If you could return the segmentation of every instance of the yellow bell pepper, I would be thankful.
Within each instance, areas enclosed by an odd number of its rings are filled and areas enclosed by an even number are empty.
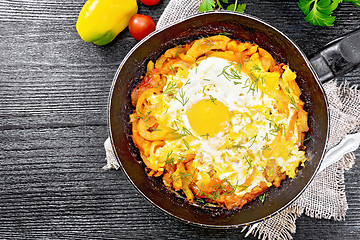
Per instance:
[[[76,28],[81,38],[87,42],[92,42],[97,45],[105,45],[111,42],[120,32],[126,28],[131,17],[136,14],[138,10],[137,1],[135,0],[88,0],[84,5],[77,19]]]

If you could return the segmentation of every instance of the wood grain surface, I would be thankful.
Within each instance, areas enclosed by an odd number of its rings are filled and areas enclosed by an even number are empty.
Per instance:
[[[239,229],[225,230],[204,229],[182,223],[164,214],[143,199],[129,183],[122,171],[105,171],[101,169],[105,164],[105,154],[103,143],[107,137],[107,99],[112,79],[120,62],[136,42],[125,29],[112,43],[102,47],[81,41],[75,28],[78,13],[85,1],[75,0],[0,0],[0,173],[0,239],[240,239],[245,236]],[[242,0],[248,4],[246,12],[261,18],[283,31],[295,41],[308,56],[332,39],[358,27],[360,22],[360,10],[350,3],[344,3],[335,12],[337,19],[334,27],[315,27],[305,22],[296,1],[280,1]],[[360,164],[356,163],[345,175],[346,194],[349,206],[345,221],[323,220],[303,216],[298,219],[295,239],[356,239],[360,234]],[[156,22],[170,0],[161,0],[159,5],[150,7],[139,4],[139,12],[152,16]],[[355,84],[360,84],[360,69],[338,79],[351,81]],[[360,159],[360,151],[356,150],[355,155]]]

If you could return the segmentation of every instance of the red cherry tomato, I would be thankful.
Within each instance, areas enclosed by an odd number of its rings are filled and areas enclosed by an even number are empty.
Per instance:
[[[146,5],[150,6],[157,5],[155,4],[159,3],[160,0],[141,0],[139,1]]]
[[[130,18],[130,19],[128,27],[130,33],[133,38],[139,41],[155,30],[156,26],[154,20],[150,17],[146,15],[136,14]]]

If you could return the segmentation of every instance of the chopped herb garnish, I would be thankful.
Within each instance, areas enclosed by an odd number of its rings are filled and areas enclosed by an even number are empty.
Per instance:
[[[142,119],[147,118],[152,111],[148,111],[145,116],[143,113],[139,110],[141,109],[138,109],[138,112],[143,116],[134,117],[137,119]],[[148,119],[145,121],[146,122]]]
[[[185,173],[183,172],[178,173],[180,174],[180,178],[186,180],[184,181],[190,182],[189,176],[191,176],[191,174],[186,172]]]
[[[294,97],[294,96],[291,95],[291,92],[288,86],[286,86],[285,89],[286,93],[287,92],[290,99],[291,108],[296,109],[298,109],[296,101]]]
[[[286,85],[285,90],[288,94],[291,94],[290,90],[288,86],[287,87]]]
[[[274,126],[274,128],[270,130],[270,134],[277,136],[276,135],[278,134],[273,134],[278,132],[283,129],[276,123],[272,120],[267,118],[265,119],[269,121],[269,127],[272,128],[270,127]]]
[[[253,136],[252,138],[249,139],[249,142],[251,142],[250,146],[249,146],[249,149],[254,143],[256,139],[257,135]],[[252,142],[251,141],[252,141]]]
[[[181,89],[179,93],[179,99],[177,96],[176,99],[177,100],[183,105],[181,106],[185,106],[185,105],[189,100],[189,98],[185,97],[185,92]]]
[[[179,172],[179,174],[176,174],[172,173],[171,176],[175,182],[177,182],[181,179],[183,179],[185,181],[190,182],[189,176],[192,174],[185,172]]]
[[[245,148],[245,147],[239,144],[231,146],[234,148]]]
[[[253,160],[249,160],[245,155],[244,157],[246,162],[249,166],[247,170],[248,170],[252,168],[252,164]]]
[[[168,153],[166,158],[165,163],[166,164],[170,163],[173,168],[174,166],[174,157],[170,158],[171,154],[172,156],[173,151],[172,151]]]
[[[233,65],[227,65],[229,66],[225,66],[220,74],[216,76],[218,77],[222,75],[224,75],[224,77],[228,79],[229,80],[230,80],[227,75],[228,73],[227,74],[226,70]]]
[[[178,58],[177,57],[180,52],[182,48],[182,45],[178,45],[177,50],[174,56],[174,58]]]
[[[182,86],[185,86],[187,85],[190,84],[190,79],[187,79],[186,83]]]
[[[258,91],[258,87],[259,77],[257,77],[253,74],[251,72],[250,77],[252,81],[249,86],[249,90],[248,92],[252,91],[254,95],[255,90],[256,91]]]
[[[182,140],[184,144],[189,151],[190,148],[189,143],[184,139],[182,139]]]
[[[163,93],[167,95],[172,94],[176,94],[177,90],[177,86],[176,83],[169,81]]]
[[[240,191],[243,191],[249,187],[251,185],[245,186],[247,185],[241,185],[237,187],[240,188]]]
[[[189,129],[188,129],[185,127],[183,127],[182,130],[182,134],[183,136],[192,135],[192,134]]]
[[[289,157],[292,155],[292,151],[294,150],[290,150],[288,154],[288,158]]]
[[[206,203],[203,199],[197,199],[196,201],[200,202],[200,203],[204,204],[203,207],[205,207],[210,203]]]
[[[171,75],[175,75],[176,72],[172,65],[170,65]]]
[[[291,108],[296,109],[298,109],[296,102],[294,98],[294,96],[289,95],[290,100]]]
[[[268,137],[268,133],[267,132],[263,138],[264,141],[269,141]]]
[[[221,32],[217,34],[220,35],[230,36],[233,34],[231,33],[225,32]]]
[[[265,194],[264,194],[260,196],[259,195],[259,199],[263,204],[265,200]]]
[[[242,78],[242,76],[238,73],[240,72],[231,65],[227,65],[229,66],[225,66],[222,71],[218,76],[218,77],[222,75],[228,80],[230,81],[233,80],[241,80]],[[234,81],[235,86],[236,85],[241,83],[242,82],[236,81]],[[228,69],[231,71],[229,72],[225,71]],[[239,67],[240,69],[240,66]]]
[[[309,137],[299,142],[303,142],[307,141],[311,139],[311,136],[309,136]]]
[[[173,121],[174,124],[176,129],[175,129],[170,133],[175,134],[182,136],[182,137],[185,136],[189,136],[189,135],[193,136],[193,135],[190,130],[183,126],[181,129],[179,126],[180,123],[181,125],[181,121],[177,119]]]
[[[273,170],[274,169],[270,167],[269,166],[268,171],[269,169],[268,176],[272,176]]]
[[[261,68],[256,64],[254,64],[250,69],[250,71],[261,71]]]
[[[228,180],[225,180],[228,185],[230,186],[231,190],[232,191],[226,190],[225,191],[223,195],[232,195],[230,196],[234,195],[237,189],[238,185],[238,181],[237,180],[236,185],[232,185]]]
[[[209,133],[205,133],[207,134],[200,135],[200,137],[207,137],[208,140],[209,136]]]
[[[211,95],[209,95],[210,101],[216,105],[216,102],[217,98],[215,98]]]
[[[152,127],[148,127],[148,130],[152,132],[155,131],[161,131],[161,129],[156,128]]]
[[[174,182],[178,183],[179,180],[181,180],[180,175],[172,173],[171,176]]]

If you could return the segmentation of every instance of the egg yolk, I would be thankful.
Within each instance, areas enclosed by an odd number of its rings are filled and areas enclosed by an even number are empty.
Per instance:
[[[203,99],[194,104],[188,109],[186,113],[188,117],[189,122],[192,129],[196,134],[201,135],[213,136],[226,127],[230,119],[230,113],[227,107],[223,103],[213,99],[212,100],[208,99]]]

